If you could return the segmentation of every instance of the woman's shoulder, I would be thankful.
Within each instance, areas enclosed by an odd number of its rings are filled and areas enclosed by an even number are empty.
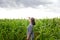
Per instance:
[[[32,28],[33,26],[34,25],[30,24],[29,23],[28,28]]]

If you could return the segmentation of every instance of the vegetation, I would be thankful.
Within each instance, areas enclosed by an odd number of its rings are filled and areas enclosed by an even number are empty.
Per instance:
[[[28,20],[24,19],[0,19],[0,40],[26,40],[27,28],[29,24]],[[34,26],[34,30],[35,40],[60,40],[60,18],[55,18],[51,19],[36,19],[36,25]]]

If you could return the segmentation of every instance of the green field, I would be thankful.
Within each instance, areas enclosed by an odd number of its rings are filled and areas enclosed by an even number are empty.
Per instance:
[[[28,24],[29,24],[28,20],[24,19],[0,19],[0,40],[26,40],[27,28]],[[51,19],[36,19],[36,25],[34,26],[34,30],[35,40],[60,40],[60,18],[55,18]]]

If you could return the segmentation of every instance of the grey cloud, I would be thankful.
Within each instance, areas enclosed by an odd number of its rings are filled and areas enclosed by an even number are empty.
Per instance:
[[[0,7],[19,7],[21,4],[25,7],[34,7],[40,5],[41,5],[51,4],[52,2],[47,1],[49,0],[0,0]]]

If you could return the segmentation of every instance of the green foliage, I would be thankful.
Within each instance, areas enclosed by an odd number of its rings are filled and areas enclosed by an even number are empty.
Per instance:
[[[24,19],[0,19],[0,40],[26,40],[27,28],[29,24],[28,20]],[[55,18],[51,19],[36,19],[36,25],[34,26],[34,30],[35,40],[60,40],[60,18]]]

